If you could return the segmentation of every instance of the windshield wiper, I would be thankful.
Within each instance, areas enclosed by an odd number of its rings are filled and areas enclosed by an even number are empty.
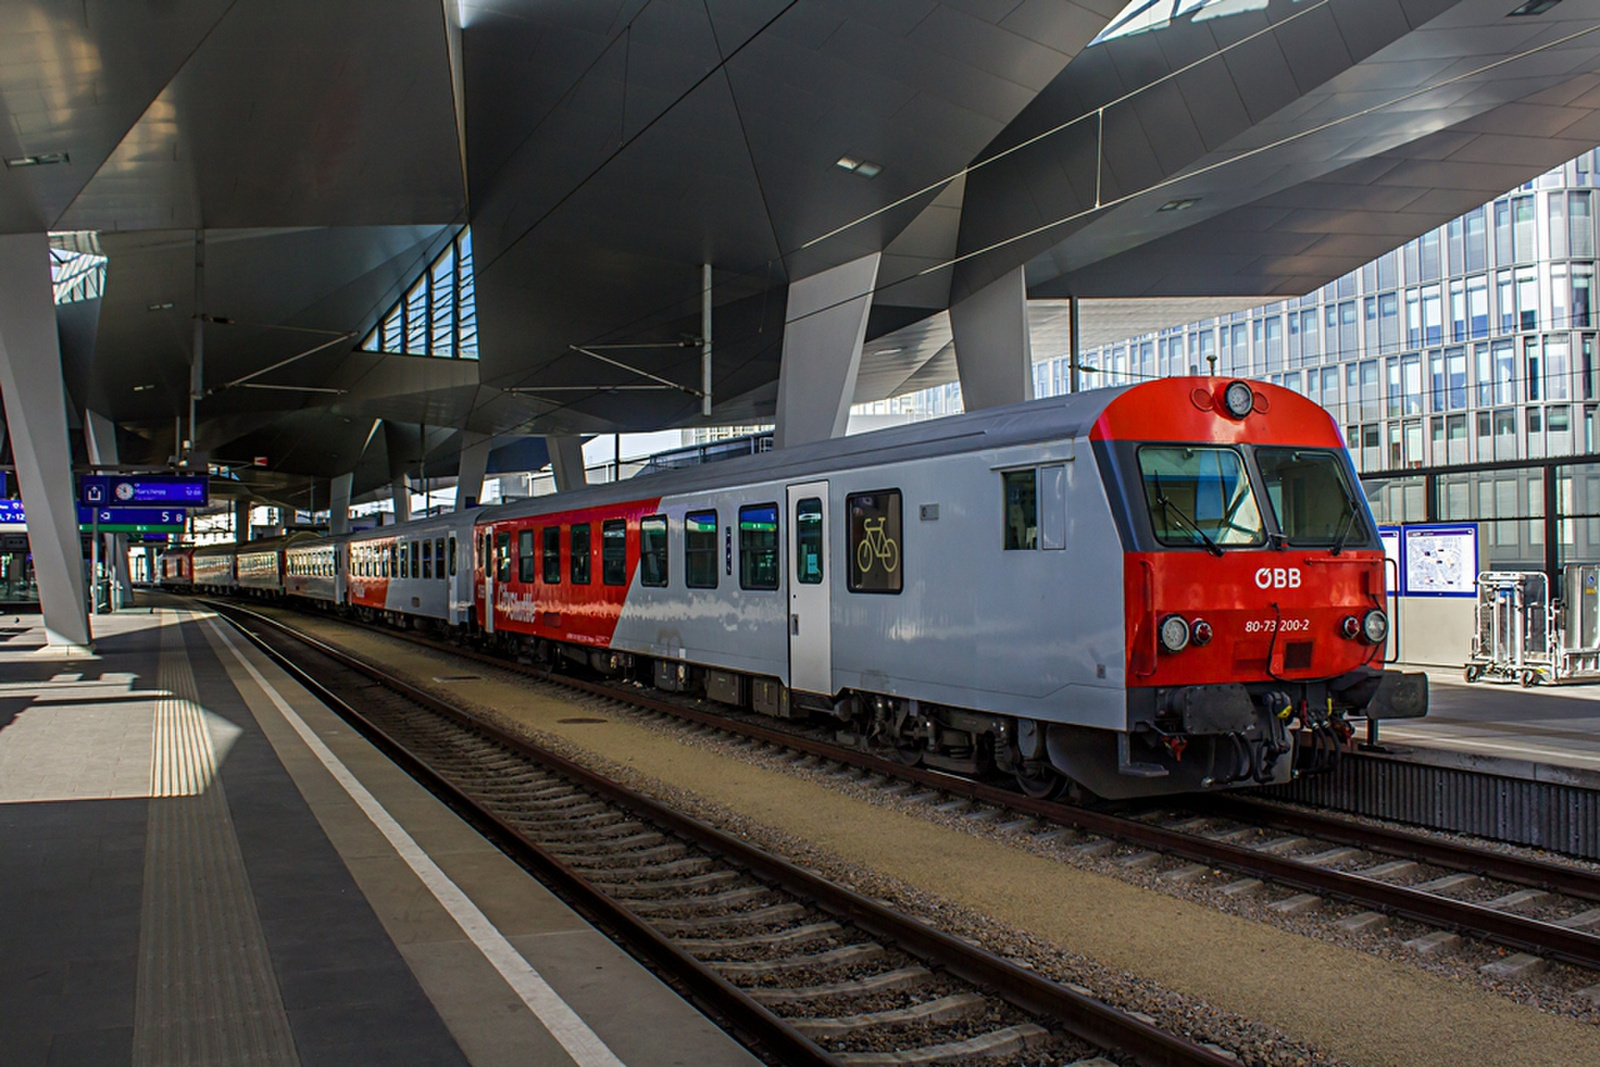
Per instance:
[[[1181,520],[1199,537],[1208,551],[1218,558],[1223,557],[1223,551],[1215,541],[1200,528],[1198,524],[1185,513],[1181,508],[1166,497],[1161,486],[1160,476],[1156,473],[1153,477],[1156,494],[1156,501],[1163,509],[1164,514],[1169,512]]]
[[[1345,508],[1340,528],[1330,550],[1330,555],[1335,556],[1340,555],[1347,539],[1354,528],[1357,515],[1357,509],[1355,503],[1348,493],[1344,493]]]

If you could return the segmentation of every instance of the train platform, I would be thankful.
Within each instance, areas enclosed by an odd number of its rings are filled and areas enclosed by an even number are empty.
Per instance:
[[[7,1064],[361,1064],[748,1065],[751,1056],[467,826],[222,622],[157,593],[152,607],[96,618],[93,655],[47,648],[38,616],[0,616],[0,949],[0,1059]]]
[[[1378,739],[1384,745],[1415,761],[1490,770],[1512,777],[1566,782],[1600,788],[1600,684],[1569,684],[1524,688],[1511,684],[1480,681],[1468,685],[1459,671],[1429,670],[1430,708],[1425,719],[1382,722]]]

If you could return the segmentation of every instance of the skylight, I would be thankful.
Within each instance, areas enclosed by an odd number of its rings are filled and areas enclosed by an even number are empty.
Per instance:
[[[59,305],[100,298],[104,293],[107,258],[102,254],[60,246],[53,234],[50,249],[54,302]],[[98,248],[97,241],[92,246]]]
[[[1198,21],[1265,9],[1269,0],[1132,0],[1091,43],[1092,45],[1123,36],[1165,28],[1174,20],[1191,15]]]
[[[463,228],[457,236],[413,283],[361,343],[360,348],[367,351],[447,358],[478,359],[478,346],[472,249],[470,228]]]

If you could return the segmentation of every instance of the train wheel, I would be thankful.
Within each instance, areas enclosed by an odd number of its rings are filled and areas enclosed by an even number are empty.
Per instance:
[[[1066,779],[1052,768],[1042,768],[1031,770],[1025,768],[1015,771],[1015,779],[1018,787],[1024,795],[1037,800],[1053,800],[1060,796],[1067,784]]]
[[[1482,677],[1483,671],[1480,665],[1472,664],[1466,667],[1464,673],[1464,679],[1469,684],[1477,682]]]
[[[908,742],[895,741],[893,747],[896,758],[906,766],[915,766],[921,762],[923,753],[923,743],[919,738]]]
[[[1531,688],[1537,685],[1539,681],[1539,674],[1534,670],[1530,669],[1526,669],[1521,672],[1519,679],[1519,684],[1524,688]]]

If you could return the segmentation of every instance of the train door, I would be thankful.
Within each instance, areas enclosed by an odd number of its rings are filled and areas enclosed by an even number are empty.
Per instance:
[[[487,633],[491,634],[495,633],[495,562],[492,550],[493,544],[493,535],[492,528],[484,528],[481,537],[482,572],[484,577],[485,603],[484,616],[484,626]]]
[[[787,490],[789,559],[789,642],[790,686],[796,690],[833,695],[831,648],[831,585],[826,571],[829,558],[828,481],[789,485]]]

